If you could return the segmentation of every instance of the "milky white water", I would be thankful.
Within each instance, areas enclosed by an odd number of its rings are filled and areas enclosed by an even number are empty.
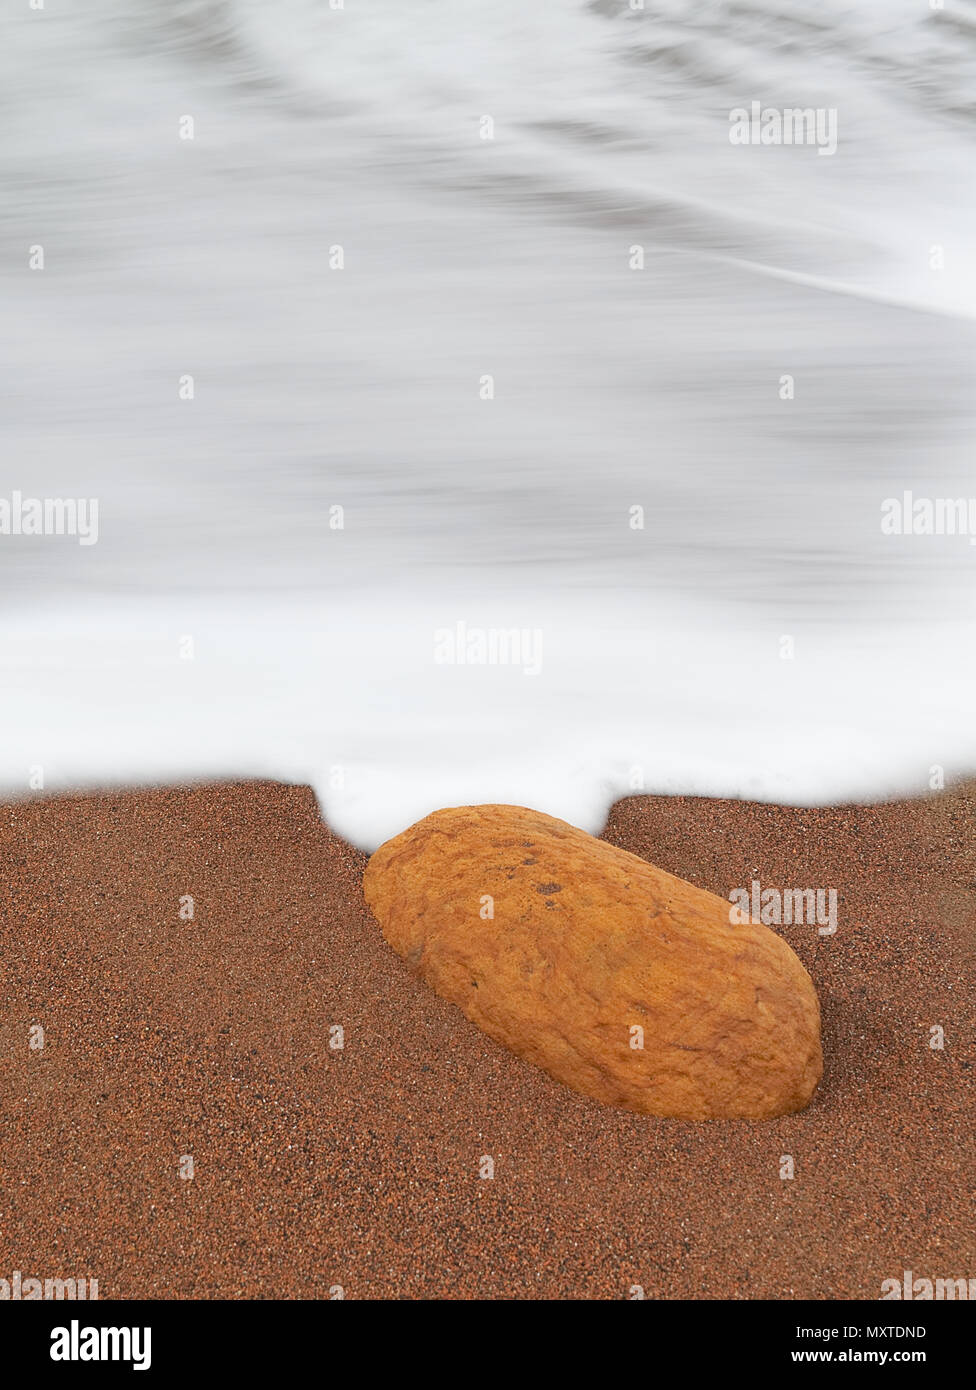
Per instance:
[[[966,535],[883,535],[884,498],[973,496],[976,340],[976,4],[958,0],[936,13],[920,0],[647,1],[641,13],[616,0],[344,0],[95,0],[24,3],[0,20],[3,443],[0,497],[98,499],[98,544],[67,535],[0,535],[0,789],[8,793],[258,775],[313,784],[330,825],[368,848],[437,806],[487,800],[525,803],[596,830],[613,798],[635,789],[817,802],[928,790],[936,765],[948,779],[976,771],[975,549]],[[836,109],[838,149],[730,144],[729,112],[750,105]],[[443,660],[461,625],[465,637],[519,630],[525,650],[494,666]]]

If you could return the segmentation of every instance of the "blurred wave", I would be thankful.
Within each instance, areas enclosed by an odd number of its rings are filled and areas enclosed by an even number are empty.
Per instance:
[[[342,821],[322,766],[361,767],[354,835],[368,843],[373,806],[451,796],[452,777],[494,717],[498,672],[448,698],[423,636],[410,679],[383,654],[391,623],[419,633],[472,612],[544,619],[563,653],[532,699],[512,686],[510,748],[493,751],[494,795],[510,784],[539,805],[571,781],[587,808],[603,804],[613,778],[594,723],[613,688],[650,783],[805,797],[914,784],[927,758],[970,767],[968,643],[974,551],[958,537],[884,537],[879,504],[904,490],[955,498],[972,490],[976,187],[969,176],[976,100],[976,5],[962,0],[939,12],[913,0],[651,0],[635,11],[623,0],[349,0],[339,9],[324,0],[94,0],[2,19],[0,277],[7,329],[0,348],[5,385],[2,495],[98,497],[102,532],[92,548],[51,536],[0,537],[0,629],[19,634],[6,685],[14,746],[4,750],[4,786],[22,787],[27,744],[54,786],[206,769],[272,768],[311,778]],[[169,612],[177,630],[235,631],[241,645],[204,644],[209,684],[183,707],[136,659],[127,679],[64,638],[65,613],[104,652],[132,629],[131,599]],[[729,112],[751,104],[836,109],[838,150],[730,144]],[[762,736],[731,764],[685,752],[686,784],[661,747],[684,736],[691,668],[698,743],[732,738],[744,715],[729,687],[763,668]],[[830,677],[853,692],[832,710],[763,666],[781,634],[809,629],[810,693]],[[525,784],[524,768],[543,727],[592,750],[574,782],[562,767]],[[290,682],[288,722],[305,733],[286,756],[270,730],[275,693]],[[219,738],[217,715],[250,683],[247,728]],[[810,767],[806,745],[848,721],[833,754]],[[601,644],[601,606],[625,615],[609,654]],[[923,633],[927,668],[898,686]],[[335,630],[336,605],[356,604],[355,633]],[[907,764],[892,746],[904,728],[921,741]],[[270,675],[257,646],[287,632]],[[718,632],[752,655],[736,674]],[[80,711],[67,692],[83,680],[97,695]],[[374,699],[378,708],[366,739],[356,713]],[[348,691],[324,713],[323,681]],[[29,269],[28,249],[44,246],[44,272]],[[454,742],[424,732],[454,720]],[[131,731],[114,761],[111,732]],[[252,609],[263,636],[246,638]]]

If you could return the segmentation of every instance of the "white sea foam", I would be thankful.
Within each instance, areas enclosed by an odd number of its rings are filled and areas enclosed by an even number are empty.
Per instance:
[[[904,492],[952,499],[972,493],[976,192],[970,185],[976,8],[959,2],[942,15],[912,1],[766,0],[749,8],[668,0],[631,13],[625,4],[348,0],[341,11],[311,0],[93,3],[7,17],[0,54],[10,132],[2,155],[4,447],[0,495],[98,500],[98,544],[51,535],[0,536],[0,789],[26,795],[40,765],[46,790],[210,777],[269,776],[314,784],[330,824],[367,848],[439,804],[521,801],[595,829],[614,797],[638,789],[814,802],[927,790],[936,765],[949,778],[976,771],[972,626],[976,552],[960,537],[882,534],[881,503]],[[838,151],[730,145],[729,110],[751,103],[837,109]],[[512,663],[437,663],[435,632],[540,632],[539,674]],[[28,269],[29,247],[44,247],[44,270]]]
[[[375,604],[348,601],[329,609],[316,602],[234,604],[131,602],[111,610],[64,608],[4,625],[5,714],[0,749],[7,791],[25,791],[32,770],[43,768],[45,789],[252,775],[313,784],[330,825],[368,849],[438,806],[486,801],[527,804],[597,831],[612,799],[638,791],[737,796],[800,803],[928,791],[939,768],[949,780],[976,765],[971,699],[976,658],[968,638],[972,619],[923,630],[907,625],[881,639],[874,628],[837,628],[814,619],[794,625],[792,659],[784,659],[783,633],[762,609],[728,616],[691,605],[664,613],[609,591],[598,601],[514,597],[463,604],[468,626],[532,627],[541,634],[543,657],[537,676],[514,664],[443,665],[434,660],[436,630],[455,622],[459,605],[448,595],[386,600],[380,622]]]

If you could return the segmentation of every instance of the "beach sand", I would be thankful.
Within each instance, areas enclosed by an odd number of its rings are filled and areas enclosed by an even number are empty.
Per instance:
[[[101,1298],[326,1298],[339,1287],[347,1298],[626,1298],[635,1284],[650,1298],[879,1298],[884,1278],[976,1276],[973,1206],[974,948],[976,941],[976,785],[910,802],[809,810],[691,798],[633,797],[614,806],[605,838],[721,896],[750,884],[838,889],[839,930],[825,938],[812,926],[779,927],[815,979],[823,1009],[824,1079],[808,1111],[771,1122],[683,1122],[643,1117],[587,1101],[499,1047],[404,968],[362,902],[363,855],[327,830],[310,789],[255,783],[25,801],[0,807],[0,1169],[0,1275],[97,1277]],[[945,1029],[945,1049],[928,1046],[933,1024]],[[494,1158],[494,1178],[478,1177],[483,1155]],[[30,1048],[32,1024],[44,1028],[44,1047]],[[782,1156],[793,1156],[795,1177],[780,1178]],[[180,1178],[183,1156],[193,1156],[193,1179]]]

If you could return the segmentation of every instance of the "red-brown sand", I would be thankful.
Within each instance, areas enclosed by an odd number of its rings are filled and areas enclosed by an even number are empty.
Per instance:
[[[327,1297],[339,1285],[347,1298],[626,1298],[635,1283],[651,1298],[879,1298],[884,1278],[976,1276],[973,1212],[974,942],[976,938],[976,787],[905,804],[809,810],[695,799],[631,798],[614,807],[605,838],[725,897],[735,886],[836,887],[840,929],[828,939],[809,926],[780,927],[815,979],[822,1005],[825,1077],[810,1110],[773,1122],[682,1122],[647,1118],[587,1101],[502,1049],[405,970],[365,908],[360,887],[365,858],[322,825],[311,790],[268,783],[21,802],[0,808],[0,1066],[0,1277],[97,1277],[102,1297],[225,1298]],[[944,1050],[929,1047],[932,1026],[945,1029]],[[483,1155],[494,1158],[494,1179],[478,1176]],[[344,1048],[330,1048],[330,1026],[344,1029]],[[793,1156],[795,1178],[780,1178],[782,1156]],[[182,1156],[193,1156],[193,1179],[179,1177]],[[179,916],[185,894],[194,897],[193,920]],[[28,1045],[41,1024],[44,1048]]]

